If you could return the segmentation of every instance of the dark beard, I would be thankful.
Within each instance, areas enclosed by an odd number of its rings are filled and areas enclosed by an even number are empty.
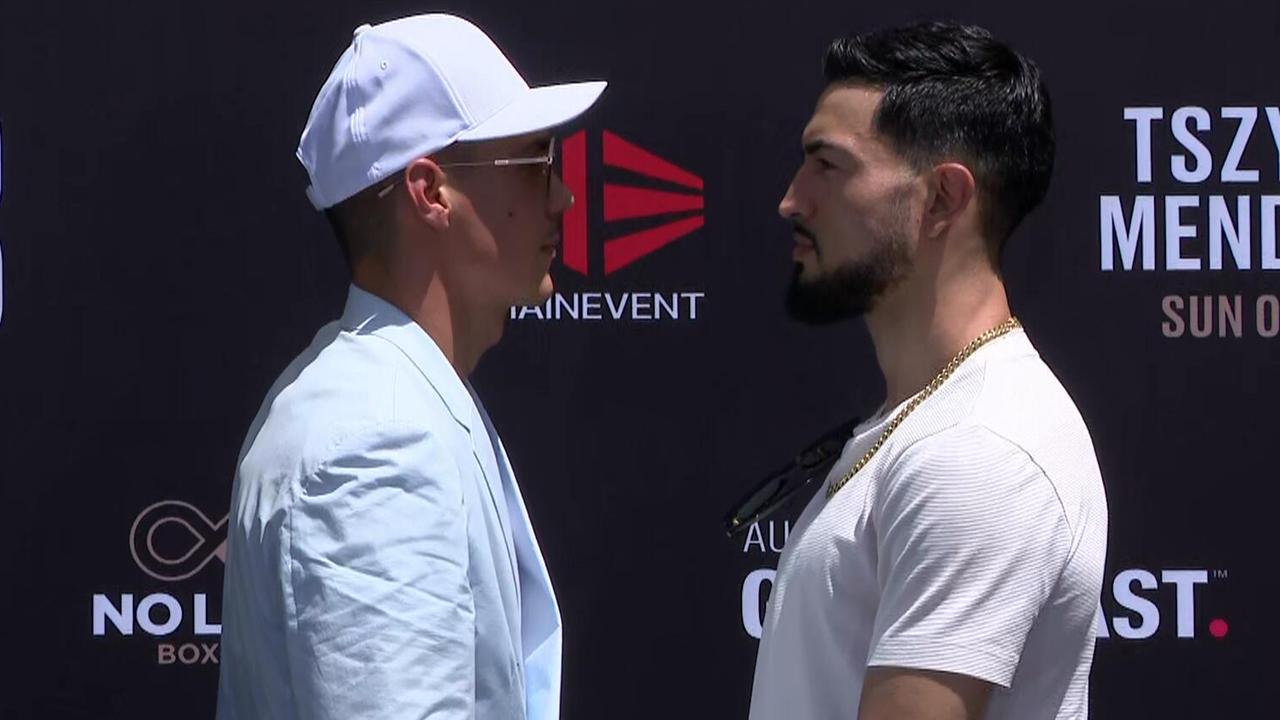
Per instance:
[[[786,304],[787,312],[794,319],[810,325],[826,325],[861,316],[870,311],[881,296],[907,274],[911,266],[911,259],[906,243],[895,237],[884,242],[865,258],[842,266],[808,281],[801,278],[802,266],[797,266],[787,293]]]

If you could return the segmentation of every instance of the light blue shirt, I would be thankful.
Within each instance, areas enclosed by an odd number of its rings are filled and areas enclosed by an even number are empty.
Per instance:
[[[236,475],[228,525],[228,552],[224,590],[218,718],[357,719],[452,718],[554,720],[559,716],[561,621],[553,590],[507,455],[481,403],[426,332],[396,307],[352,285],[342,320],[326,326],[272,387],[247,436]]]

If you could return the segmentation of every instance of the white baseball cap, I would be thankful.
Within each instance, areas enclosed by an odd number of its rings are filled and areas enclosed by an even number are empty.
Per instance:
[[[586,111],[602,95],[606,82],[586,82],[531,88],[486,33],[464,19],[442,13],[413,16],[373,26],[361,25],[317,95],[296,153],[312,181],[306,193],[317,210],[328,208],[385,179],[418,158],[429,155],[455,142],[491,140],[541,131],[566,123]]]

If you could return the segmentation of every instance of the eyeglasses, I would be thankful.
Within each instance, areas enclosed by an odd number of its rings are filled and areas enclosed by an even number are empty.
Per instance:
[[[481,161],[438,163],[440,168],[455,167],[473,167],[484,168],[489,167],[542,166],[542,172],[546,181],[546,194],[550,196],[550,182],[556,155],[556,139],[552,136],[545,154],[532,157],[502,158]],[[388,184],[378,190],[377,197],[384,198],[400,183],[401,177],[397,176]]]
[[[724,519],[727,536],[731,537],[771,514],[793,497],[816,478],[824,478],[838,459],[847,441],[851,438],[859,420],[854,418],[827,433],[799,454],[792,462],[770,475],[734,505]]]

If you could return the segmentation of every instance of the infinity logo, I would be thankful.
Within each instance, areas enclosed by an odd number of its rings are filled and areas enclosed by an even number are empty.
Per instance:
[[[186,579],[197,573],[214,557],[225,563],[226,557],[226,527],[228,515],[215,524],[195,506],[182,501],[166,500],[157,503],[143,510],[136,519],[131,530],[131,552],[139,568],[152,577],[160,580],[177,581]],[[156,532],[167,525],[174,525],[185,530],[190,537],[190,546],[180,555],[175,557],[161,552],[156,545]]]

